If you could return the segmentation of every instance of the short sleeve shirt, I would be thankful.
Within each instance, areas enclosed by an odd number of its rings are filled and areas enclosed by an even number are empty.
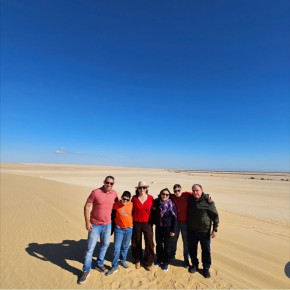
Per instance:
[[[112,190],[109,192],[103,192],[103,187],[98,189],[92,191],[92,192],[86,201],[93,204],[93,206],[90,217],[90,221],[92,224],[99,225],[105,225],[110,223],[111,221],[111,214],[114,202],[118,200],[118,197],[116,191]]]
[[[113,209],[116,210],[116,216],[115,220],[116,224],[117,225],[122,228],[128,228],[133,226],[133,218],[132,216],[133,204],[132,202],[128,202],[125,204],[122,203],[122,201],[119,201],[115,203],[114,202]]]

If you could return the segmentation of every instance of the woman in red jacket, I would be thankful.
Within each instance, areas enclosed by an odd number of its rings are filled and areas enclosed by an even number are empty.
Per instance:
[[[148,194],[148,185],[144,181],[140,181],[136,189],[136,195],[132,197],[133,209],[133,232],[131,245],[132,249],[132,255],[134,259],[135,264],[135,268],[138,269],[141,267],[141,261],[143,261],[144,266],[147,271],[151,271],[154,258],[154,252],[153,233],[152,226],[150,222],[150,216],[151,208],[153,204],[153,196]],[[142,234],[144,235],[145,245],[145,254],[142,260]]]

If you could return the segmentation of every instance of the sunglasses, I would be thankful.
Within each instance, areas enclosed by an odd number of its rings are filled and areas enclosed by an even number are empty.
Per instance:
[[[162,193],[161,195],[164,196],[169,196],[169,194]]]
[[[104,182],[107,184],[114,185],[114,183],[110,182]]]
[[[122,197],[123,200],[128,202],[130,199]]]
[[[182,190],[174,190],[174,193],[180,192]]]
[[[138,187],[138,189],[147,189],[147,187]]]

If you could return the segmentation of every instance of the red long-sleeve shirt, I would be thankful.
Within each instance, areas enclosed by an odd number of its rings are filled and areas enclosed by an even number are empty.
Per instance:
[[[152,196],[148,194],[148,197],[146,201],[142,204],[139,199],[136,195],[132,197],[133,209],[133,221],[142,222],[148,222],[150,218],[151,206],[152,208],[153,202],[153,196]]]
[[[178,223],[185,223],[187,222],[188,208],[188,200],[189,196],[193,193],[189,192],[182,192],[180,196],[178,198],[175,194],[171,194],[170,197],[176,206],[177,210],[177,213]]]

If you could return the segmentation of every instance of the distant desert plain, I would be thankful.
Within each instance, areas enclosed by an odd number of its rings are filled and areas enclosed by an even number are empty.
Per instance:
[[[290,260],[290,175],[285,173],[223,172],[134,168],[129,167],[18,163],[1,163],[1,289],[238,289],[290,289],[290,279],[285,275],[284,268]],[[101,186],[106,175],[112,175],[116,178],[114,188],[120,197],[124,189],[134,193],[135,187],[141,179],[150,185],[148,192],[156,198],[161,189],[167,187],[171,190],[175,183],[181,184],[184,191],[191,191],[192,184],[197,183],[202,185],[205,193],[210,193],[220,214],[220,223],[217,236],[211,243],[212,257],[211,278],[206,280],[199,272],[192,274],[182,266],[182,239],[179,239],[176,259],[167,272],[162,271],[160,267],[154,267],[150,273],[143,268],[135,270],[130,250],[128,256],[129,269],[122,268],[112,276],[106,276],[93,269],[86,283],[82,285],[77,285],[77,277],[81,273],[87,237],[83,214],[83,207],[88,196],[92,190]],[[105,265],[110,268],[112,258],[113,236],[106,256]]]

